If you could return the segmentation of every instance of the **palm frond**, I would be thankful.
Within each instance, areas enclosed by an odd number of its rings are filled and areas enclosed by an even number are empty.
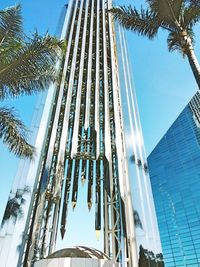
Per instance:
[[[170,23],[167,21],[162,21],[161,20],[160,25],[161,28],[170,32],[173,32],[177,30],[177,28],[174,24]]]
[[[188,28],[188,27],[190,28],[198,22],[200,21],[200,3],[199,6],[190,6],[186,8],[185,9],[183,17],[183,22],[184,26]]]
[[[187,40],[183,38],[183,36],[179,33],[181,32],[172,32],[168,35],[167,44],[168,42],[168,47],[169,51],[177,51],[181,52],[185,57],[188,47]],[[187,34],[190,39],[193,44],[194,42],[194,35],[192,30],[188,30],[187,33]]]
[[[22,121],[17,118],[15,110],[13,108],[9,108],[1,107],[0,110],[0,137],[2,140],[4,144],[6,144],[10,152],[13,152],[16,156],[24,158],[28,158],[32,159],[34,154],[34,150],[33,146],[30,145],[27,140],[27,131]]]
[[[161,21],[165,21],[172,25],[172,22],[175,26],[176,22],[178,22],[180,17],[179,16],[183,7],[184,1],[185,0],[146,0],[151,10],[155,12],[158,16]]]
[[[4,10],[1,10],[0,13],[0,44],[2,44],[4,42],[8,42],[9,39],[18,38],[20,38],[21,37],[23,32],[22,25],[21,5],[16,5],[16,6],[10,7]]]
[[[127,7],[123,6],[119,6],[121,7],[111,9],[110,12],[112,12],[115,20],[117,20],[124,28],[129,29],[141,35],[147,36],[150,39],[154,38],[158,31],[160,25],[159,24],[157,20],[156,21],[155,13],[150,11],[149,9],[145,10],[141,7],[140,13],[135,7],[133,8],[130,6]]]
[[[35,33],[34,38],[26,40],[26,42],[22,44],[15,40],[12,45],[13,45],[15,49],[3,50],[0,54],[0,100],[4,99],[9,96],[14,97],[25,94],[29,95],[35,92],[40,91],[46,89],[50,82],[55,80],[55,65],[57,58],[58,53],[61,52],[62,42],[57,40],[56,38],[52,37],[47,34],[44,38]]]
[[[181,38],[179,33],[175,32],[171,32],[168,36],[167,43],[168,43],[168,47],[169,51],[173,51],[178,50],[176,51],[182,52],[182,38]]]

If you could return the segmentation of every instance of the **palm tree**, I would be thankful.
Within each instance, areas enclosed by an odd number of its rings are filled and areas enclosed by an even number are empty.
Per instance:
[[[22,24],[21,5],[17,5],[0,11],[0,101],[18,97],[22,95],[29,95],[47,88],[50,82],[55,80],[55,65],[62,43],[55,38],[48,35],[41,37],[36,31],[32,37],[28,37],[24,34]],[[0,137],[7,146],[9,150],[17,156],[22,157],[32,158],[34,153],[34,147],[28,143],[27,135],[27,131],[24,125],[16,115],[16,111],[12,108],[2,107],[0,109]]]
[[[148,37],[149,39],[153,39],[157,34],[159,29],[166,30],[169,34],[167,40],[169,51],[173,51],[177,50],[187,57],[195,78],[200,90],[200,67],[197,59],[195,55],[193,46],[194,44],[194,33],[193,29],[195,24],[200,20],[200,0],[145,0],[148,6],[145,10],[142,6],[140,11],[134,7],[128,6],[129,7],[121,6],[118,8],[114,8],[110,10],[114,15],[114,18],[124,27],[133,31],[141,35]]]

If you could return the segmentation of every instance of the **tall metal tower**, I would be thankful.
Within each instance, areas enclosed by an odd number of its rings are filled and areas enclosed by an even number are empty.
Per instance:
[[[23,210],[23,217],[18,214],[13,218],[12,214],[4,216],[0,237],[0,251],[2,266],[32,266],[36,260],[43,258],[54,252],[58,235],[64,238],[67,227],[67,217],[70,201],[74,210],[77,203],[80,181],[87,186],[87,200],[88,209],[95,207],[95,230],[97,234],[102,230],[104,234],[104,252],[122,266],[135,267],[140,263],[142,255],[157,262],[161,249],[146,161],[136,100],[133,89],[124,33],[120,27],[116,29],[111,14],[106,10],[111,8],[112,0],[70,0],[67,7],[61,38],[66,40],[67,44],[65,55],[59,66],[59,85],[52,85],[49,89],[47,96],[38,110],[42,108],[43,112],[40,124],[35,120],[33,137],[37,151],[37,156],[34,162],[22,161],[6,208],[7,214],[15,202],[19,210]]]

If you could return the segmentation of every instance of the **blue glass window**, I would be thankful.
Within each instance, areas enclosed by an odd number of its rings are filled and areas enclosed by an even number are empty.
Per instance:
[[[200,266],[200,130],[195,121],[192,107],[188,104],[183,111],[169,129],[152,152],[148,158],[149,169],[157,215],[165,264],[166,267],[189,266],[195,267]],[[200,95],[198,95],[199,99],[200,102]],[[200,106],[199,113],[200,115]]]

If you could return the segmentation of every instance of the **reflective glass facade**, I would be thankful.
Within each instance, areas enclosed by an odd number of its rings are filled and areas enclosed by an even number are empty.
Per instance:
[[[196,94],[175,121],[152,152],[148,158],[149,169],[157,215],[164,258],[166,267],[183,266],[187,266],[196,267],[200,266],[200,123],[200,93]]]

